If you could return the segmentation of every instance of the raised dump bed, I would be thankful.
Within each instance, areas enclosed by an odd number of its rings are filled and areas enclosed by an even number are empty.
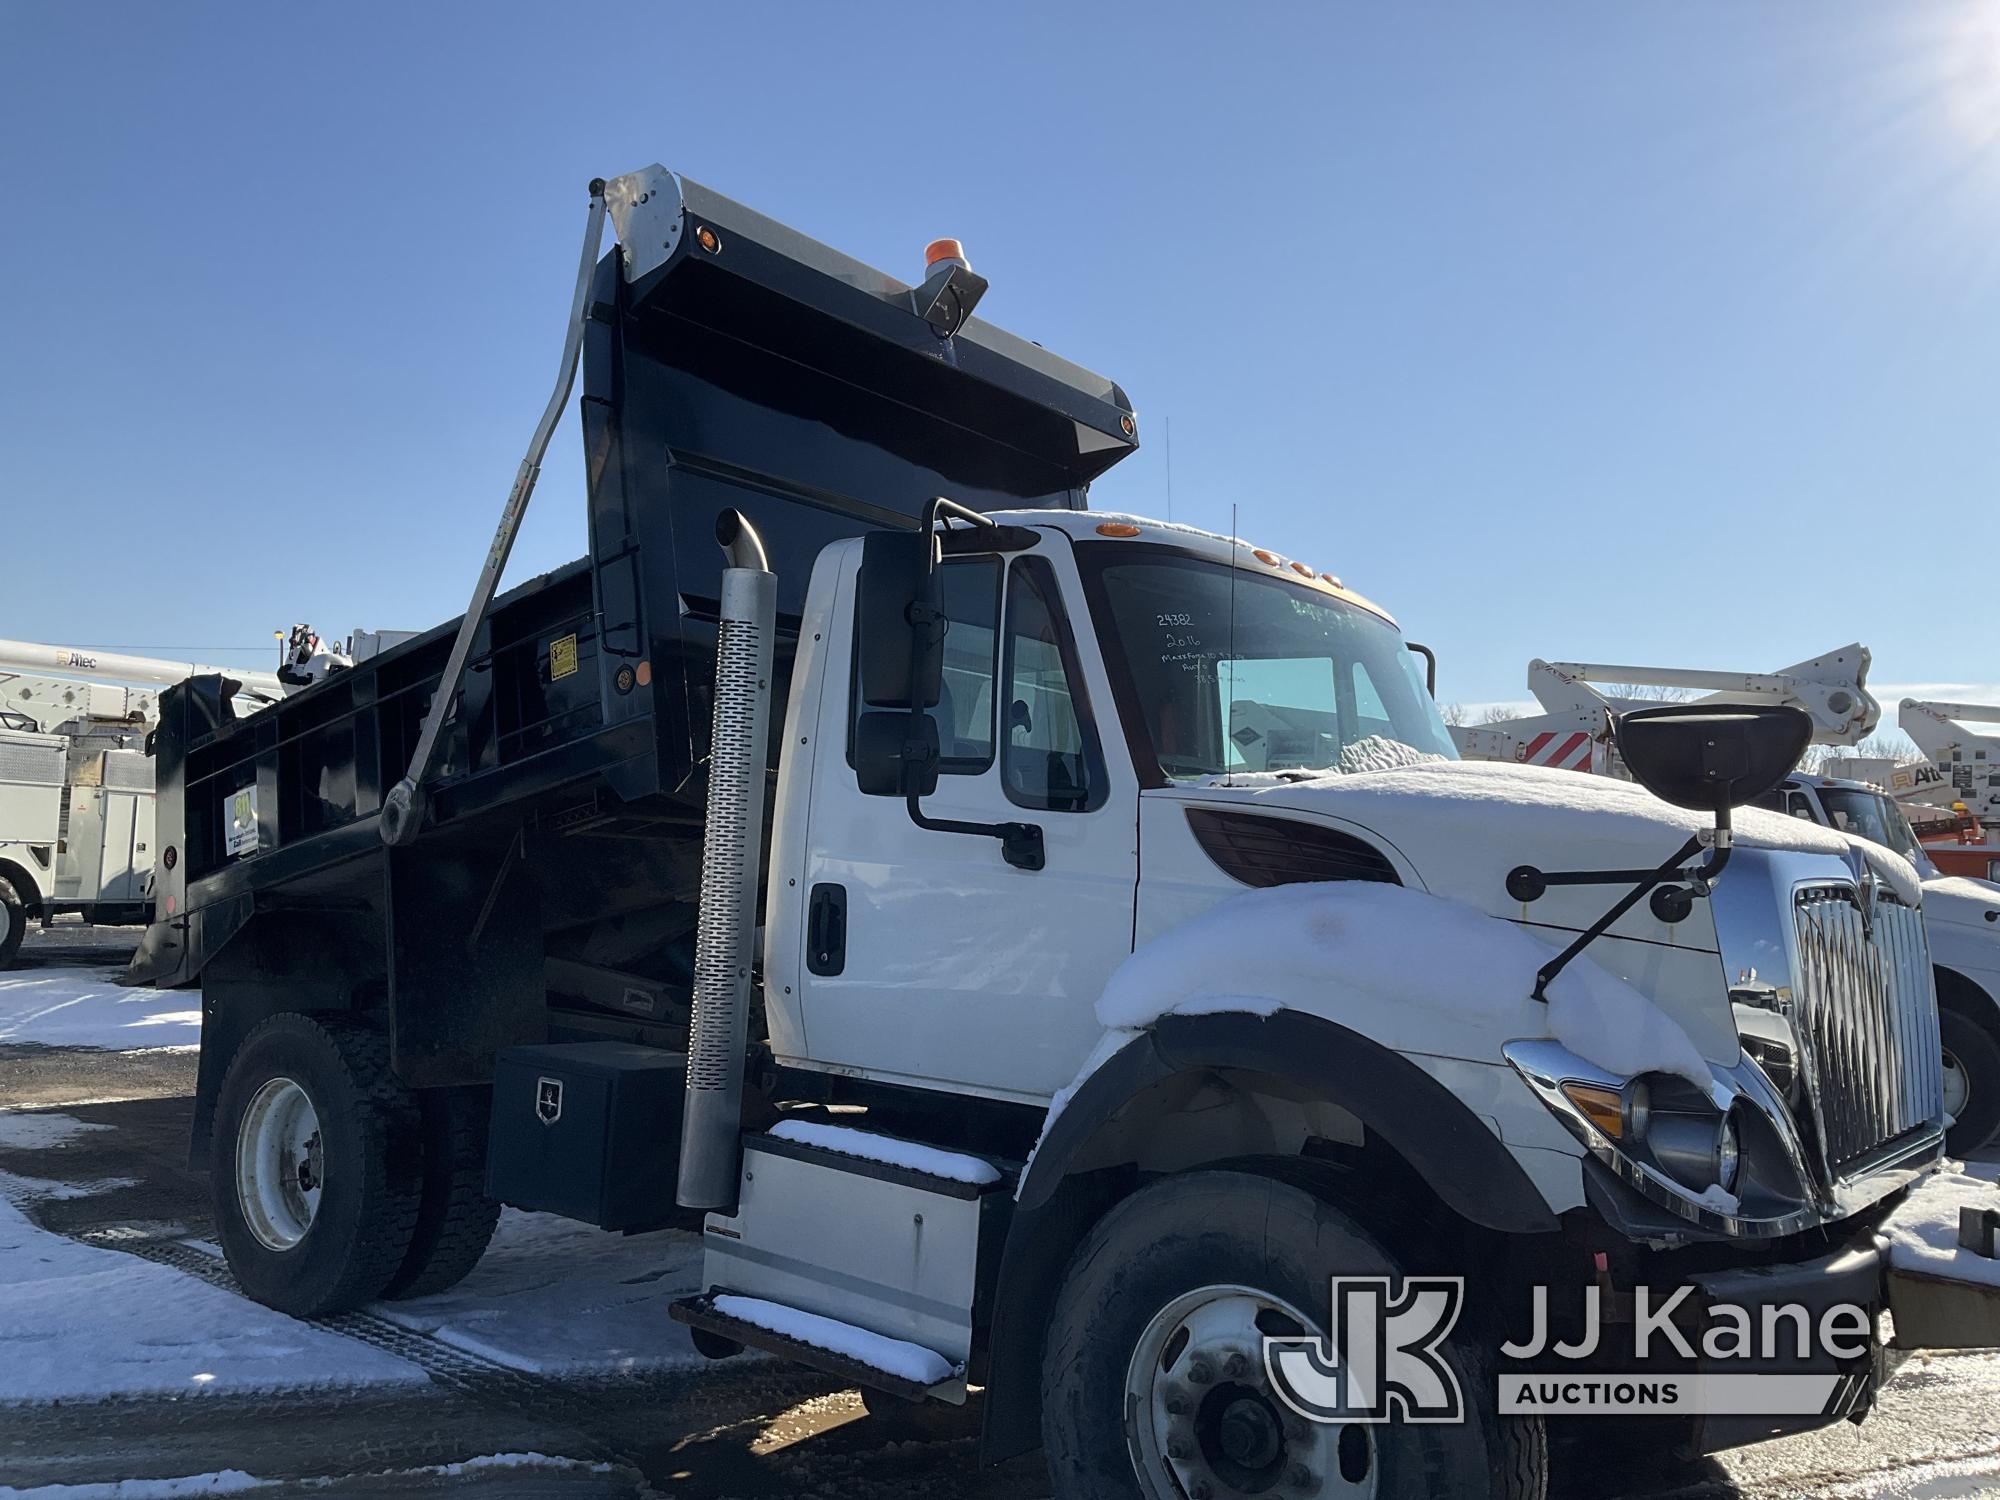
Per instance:
[[[1082,506],[1089,481],[1137,445],[1130,405],[1117,386],[975,318],[945,337],[907,286],[687,180],[656,169],[613,184],[621,245],[598,263],[588,294],[582,403],[590,553],[503,595],[486,615],[427,785],[428,820],[414,845],[388,849],[377,830],[384,797],[406,770],[459,623],[452,620],[243,719],[234,715],[225,678],[199,678],[164,693],[155,753],[162,855],[154,917],[133,975],[156,984],[202,980],[209,1004],[203,1099],[236,1034],[276,1008],[386,1010],[396,1071],[412,1087],[490,1080],[495,1050],[511,1044],[608,1036],[675,1046],[685,1032],[722,559],[713,535],[719,512],[741,510],[765,537],[779,582],[778,703],[782,704],[810,562],[830,541],[874,527],[911,525],[934,495],[981,509]],[[440,543],[411,527],[441,569],[472,574],[471,544]]]

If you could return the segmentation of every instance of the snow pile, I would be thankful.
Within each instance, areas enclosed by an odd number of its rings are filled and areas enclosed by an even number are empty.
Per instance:
[[[999,1181],[1002,1173],[985,1160],[871,1132],[813,1122],[789,1120],[776,1125],[767,1134],[773,1138],[815,1147],[844,1155],[901,1168],[952,1181],[982,1186]]]
[[[120,987],[108,981],[104,968],[58,968],[0,973],[0,1046],[23,1044],[115,1050],[184,1049],[199,1046],[201,1017],[199,992]]]
[[[1331,882],[1280,886],[1235,896],[1143,946],[1121,965],[1097,1002],[1096,1017],[1108,1029],[1130,1033],[1147,1027],[1164,1015],[1240,1011],[1269,1016],[1296,996],[1335,990],[1377,1005],[1432,1010],[1444,1023],[1482,1007],[1512,1016],[1554,950],[1515,925],[1460,903],[1384,882]],[[1642,994],[1585,957],[1575,959],[1549,989],[1548,1032],[1580,1056],[1618,1074],[1658,1071],[1682,1075],[1706,1089],[1712,1072],[1680,1026]]]
[[[700,1236],[676,1230],[624,1236],[553,1216],[507,1209],[487,1254],[460,1285],[430,1297],[376,1304],[369,1310],[379,1317],[516,1370],[550,1376],[689,1368],[701,1364],[687,1329],[669,1318],[669,1303],[703,1289]]]
[[[274,1486],[278,1481],[262,1479],[235,1468],[211,1473],[163,1479],[139,1479],[73,1485],[57,1484],[21,1489],[0,1485],[0,1500],[180,1500],[184,1497],[231,1495]]]
[[[1914,865],[1888,847],[1862,838],[1857,835],[1842,833],[1850,848],[1862,855],[1877,877],[1891,888],[1905,905],[1916,907],[1920,902],[1927,886]]]
[[[187,1395],[424,1382],[424,1372],[404,1360],[287,1317],[166,1266],[69,1240],[34,1227],[11,1202],[0,1202],[0,1405],[148,1394]]]
[[[61,1113],[42,1111],[23,1111],[0,1108],[0,1147],[28,1150],[43,1150],[65,1145],[81,1134],[112,1128],[101,1123],[86,1122]]]
[[[1344,747],[1341,752],[1337,768],[1338,774],[1349,775],[1409,766],[1450,759],[1438,753],[1421,751],[1403,742],[1377,735],[1366,737]]]
[[[833,1353],[916,1384],[931,1386],[954,1376],[958,1368],[940,1354],[916,1344],[895,1339],[825,1317],[760,1299],[724,1293],[712,1299],[716,1311],[795,1341]]]
[[[1903,1270],[1952,1280],[2000,1287],[2000,1259],[1984,1257],[1956,1244],[1960,1207],[2000,1208],[2000,1165],[1947,1162],[1914,1189],[1882,1227],[1890,1242],[1890,1265]]]
[[[1937,876],[1924,882],[1925,894],[1936,893],[1957,899],[1972,901],[1983,907],[2000,907],[2000,884],[1962,876]]]

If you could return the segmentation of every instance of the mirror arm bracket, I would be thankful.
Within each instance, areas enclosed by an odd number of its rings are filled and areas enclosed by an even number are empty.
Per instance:
[[[1532,996],[1535,1000],[1547,1002],[1546,988],[1568,964],[1654,888],[1670,880],[1691,880],[1697,894],[1707,894],[1708,883],[1728,859],[1728,846],[1722,846],[1700,870],[1682,871],[1682,864],[1701,850],[1703,841],[1695,835],[1660,866],[1650,871],[1601,871],[1544,873],[1530,866],[1518,867],[1506,877],[1509,894],[1525,903],[1538,899],[1548,886],[1634,882],[1633,887],[1564,950],[1538,970]]]
[[[933,818],[922,812],[917,794],[912,790],[906,794],[906,803],[910,818],[915,825],[926,830],[997,838],[1001,840],[1003,857],[1011,866],[1037,872],[1045,867],[1045,849],[1042,827],[1037,824],[1022,822],[985,823]]]

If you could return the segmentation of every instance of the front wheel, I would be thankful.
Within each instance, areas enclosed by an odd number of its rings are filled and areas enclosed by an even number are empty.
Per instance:
[[[1993,1033],[1969,1016],[1953,1008],[1941,1007],[1939,1019],[1943,1047],[1944,1105],[1955,1122],[1947,1135],[1947,1150],[1960,1158],[1987,1145],[2000,1130],[2000,1045]]]
[[[1540,1421],[1498,1417],[1492,1357],[1458,1331],[1439,1347],[1462,1393],[1463,1421],[1363,1423],[1308,1419],[1279,1395],[1266,1369],[1266,1338],[1325,1338],[1331,1276],[1401,1276],[1395,1260],[1351,1218],[1300,1188],[1243,1171],[1210,1170],[1163,1178],[1116,1206],[1087,1237],[1065,1275],[1048,1331],[1043,1374],[1044,1441],[1056,1500],[1228,1500],[1265,1495],[1420,1497],[1446,1494],[1536,1500],[1546,1489],[1546,1438]]]
[[[0,877],[0,968],[7,966],[18,951],[26,935],[27,919],[25,905],[13,885],[5,877]]]
[[[228,1067],[217,1098],[213,1136],[211,1192],[218,1237],[238,1284],[255,1300],[294,1316],[309,1317],[349,1309],[380,1295],[403,1264],[415,1230],[422,1195],[421,1146],[416,1106],[389,1070],[387,1038],[343,1018],[286,1014],[270,1018],[250,1031]]]

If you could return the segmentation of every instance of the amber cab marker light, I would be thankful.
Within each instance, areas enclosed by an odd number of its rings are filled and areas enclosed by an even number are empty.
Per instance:
[[[1136,537],[1141,534],[1141,528],[1130,523],[1106,521],[1098,524],[1095,529],[1098,535],[1109,537],[1127,538]]]
[[[1310,579],[1315,577],[1315,572],[1311,567],[1300,562],[1293,562],[1290,567],[1301,576]]]
[[[1280,560],[1275,554],[1263,549],[1254,549],[1251,555],[1266,565],[1275,567],[1279,565]]]
[[[1329,573],[1321,573],[1319,576],[1322,581],[1337,589],[1343,587],[1341,579],[1336,576]]]
[[[702,249],[709,254],[719,253],[720,241],[718,235],[705,224],[696,229],[696,238]]]
[[[1622,1096],[1617,1090],[1579,1082],[1566,1082],[1561,1085],[1563,1094],[1605,1135],[1614,1140],[1622,1138],[1624,1131],[1624,1108]]]

